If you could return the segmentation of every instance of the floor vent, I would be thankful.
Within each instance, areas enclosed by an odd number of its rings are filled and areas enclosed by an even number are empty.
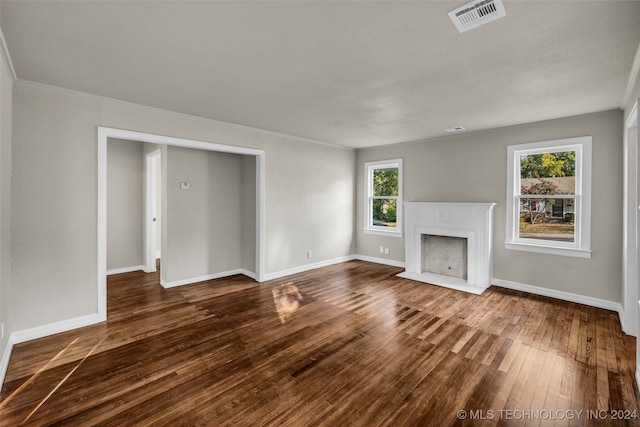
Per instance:
[[[450,18],[460,33],[467,31],[507,15],[503,5],[502,0],[485,0],[477,1],[477,0],[460,7],[448,13]]]

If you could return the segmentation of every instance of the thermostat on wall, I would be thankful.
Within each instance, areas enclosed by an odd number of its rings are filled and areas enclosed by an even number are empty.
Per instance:
[[[180,189],[183,190],[189,190],[190,188],[190,183],[187,181],[183,182],[180,182]]]

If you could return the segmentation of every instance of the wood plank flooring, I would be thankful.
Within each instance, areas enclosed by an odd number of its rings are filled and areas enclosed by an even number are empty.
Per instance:
[[[618,313],[495,287],[478,296],[398,278],[399,269],[355,260],[259,285],[242,275],[169,289],[160,287],[158,274],[129,273],[108,277],[108,322],[15,345],[0,398],[0,426],[27,425],[218,425],[355,426],[540,425],[578,426],[587,425],[638,426],[639,397],[634,377],[635,339],[620,332]]]

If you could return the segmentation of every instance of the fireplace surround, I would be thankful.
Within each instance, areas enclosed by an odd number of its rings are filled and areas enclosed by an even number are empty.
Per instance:
[[[405,212],[405,271],[397,276],[409,279],[477,294],[481,293],[491,284],[492,272],[492,228],[494,203],[450,203],[428,202],[410,202],[404,204]],[[430,245],[424,242],[430,236],[439,236],[457,238],[452,240],[450,244],[445,239]],[[429,257],[425,257],[424,251],[429,248],[442,248],[442,253]],[[446,270],[459,270],[458,263],[463,262],[466,257],[465,274],[454,273],[448,274]],[[430,258],[436,260],[430,264],[438,266],[432,271],[425,271],[425,258]],[[455,241],[465,242],[466,254],[460,254],[460,244]],[[451,259],[457,255],[461,259]]]

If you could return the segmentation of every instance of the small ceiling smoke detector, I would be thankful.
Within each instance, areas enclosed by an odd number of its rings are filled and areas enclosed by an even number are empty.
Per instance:
[[[444,129],[447,132],[451,133],[463,131],[465,130],[465,127],[461,126],[462,125],[459,125],[455,126]]]
[[[503,5],[502,0],[475,0],[456,9],[448,13],[450,18],[460,33],[464,32],[485,24],[502,17],[506,16],[506,12]]]

